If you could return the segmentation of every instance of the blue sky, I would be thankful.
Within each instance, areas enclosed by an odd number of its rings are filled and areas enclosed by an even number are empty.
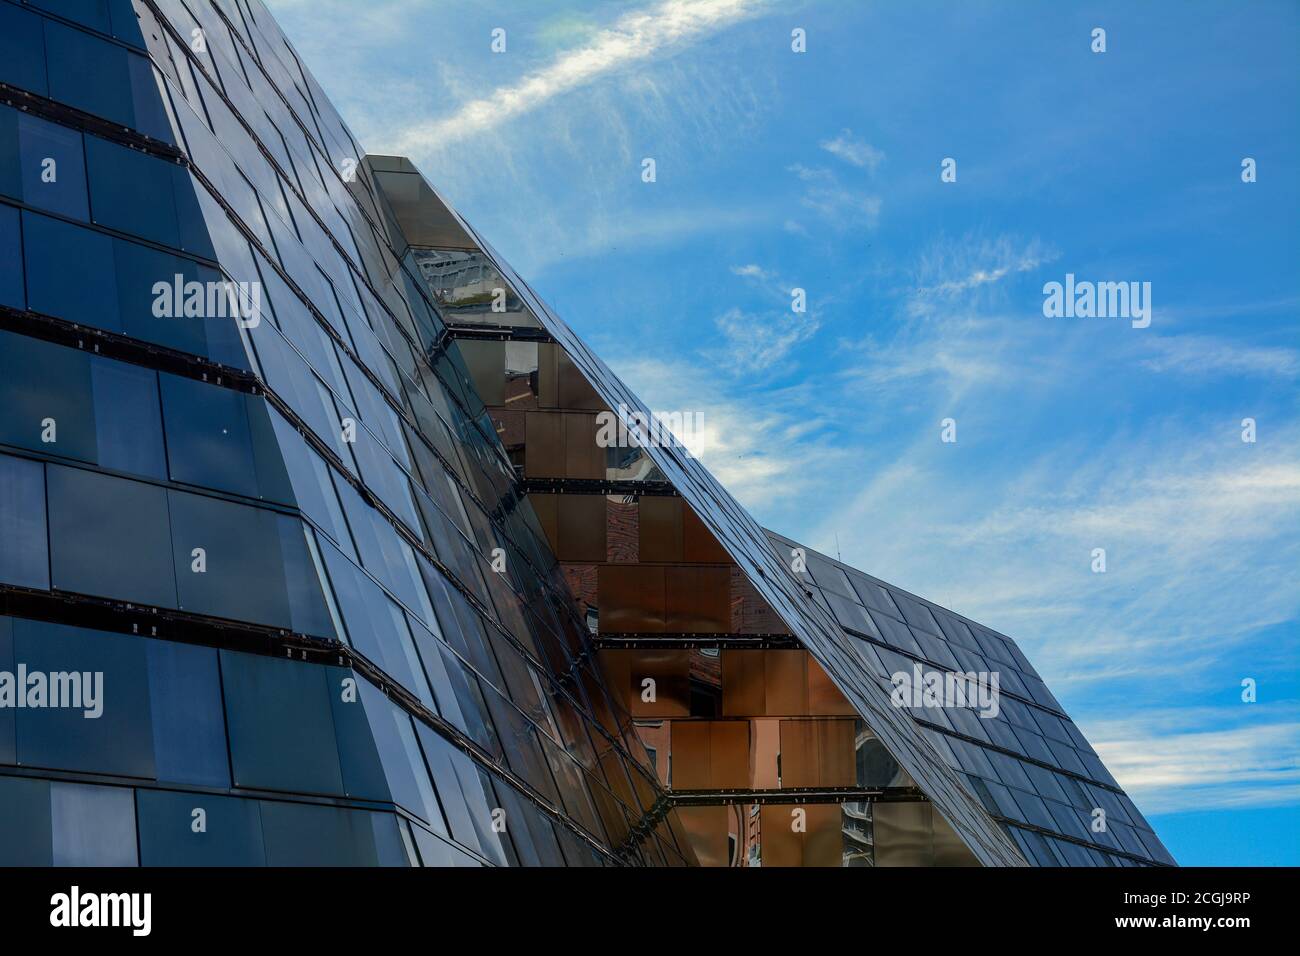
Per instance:
[[[1300,863],[1300,334],[1300,8],[1291,2],[1110,4],[773,2],[734,0],[458,4],[416,0],[270,0],[269,6],[368,151],[406,153],[654,409],[703,412],[696,452],[762,523],[1014,636],[1182,864]],[[1116,318],[1044,318],[1043,286],[1070,273],[1082,280],[1151,282],[1151,327]],[[790,311],[792,288],[807,290],[807,312]],[[957,182],[940,182],[940,162],[956,159]],[[942,419],[956,420],[957,442],[940,442]],[[807,53],[791,51],[791,29],[806,30]],[[1242,158],[1256,159],[1257,182],[1242,183]],[[1091,52],[1093,27],[1106,29],[1106,53]],[[1242,679],[1257,681],[1258,701],[1241,701]],[[1092,572],[1092,549],[1106,549],[1107,572]],[[491,30],[506,30],[506,52],[491,52]],[[1245,417],[1257,420],[1257,442],[1241,441]],[[657,181],[641,181],[645,157],[655,159]]]

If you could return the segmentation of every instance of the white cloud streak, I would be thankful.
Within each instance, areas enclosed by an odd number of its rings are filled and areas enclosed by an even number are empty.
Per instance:
[[[475,136],[534,109],[563,94],[586,85],[610,73],[622,71],[648,59],[658,57],[754,14],[761,6],[760,0],[665,0],[651,8],[634,11],[623,16],[615,24],[592,35],[586,44],[561,54],[550,64],[510,85],[501,87],[488,95],[463,104],[451,115],[406,129],[398,140],[398,149],[406,154],[418,153]]]

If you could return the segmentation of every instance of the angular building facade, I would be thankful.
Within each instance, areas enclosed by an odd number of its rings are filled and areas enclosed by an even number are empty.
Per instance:
[[[259,0],[0,0],[0,865],[1160,865],[1174,862],[1011,639],[762,529],[684,449],[651,433],[652,414],[403,158],[365,155]],[[969,690],[969,707],[896,693],[900,673]]]

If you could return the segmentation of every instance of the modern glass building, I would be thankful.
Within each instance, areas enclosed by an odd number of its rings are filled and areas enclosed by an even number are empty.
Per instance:
[[[649,411],[404,158],[365,155],[259,0],[0,0],[0,865],[1161,865],[1173,860],[1011,639],[762,529],[684,449],[651,434]],[[924,692],[925,687],[964,688],[965,706]],[[900,695],[898,674],[915,677],[917,693]]]

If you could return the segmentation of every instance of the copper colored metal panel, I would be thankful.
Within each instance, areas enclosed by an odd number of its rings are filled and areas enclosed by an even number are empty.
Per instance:
[[[765,652],[767,716],[797,716],[808,714],[807,652],[800,650],[771,650]]]
[[[759,650],[723,650],[721,656],[722,678],[722,713],[726,716],[764,716],[766,712],[764,655],[771,652]]]
[[[685,830],[700,865],[708,867],[724,867],[730,865],[729,846],[730,819],[733,814],[732,808],[727,806],[679,807],[677,813],[682,826]]]
[[[712,564],[731,564],[731,558],[689,506],[683,503],[681,509],[683,561]]]
[[[630,652],[628,695],[629,709],[634,717],[685,717],[690,715],[690,687],[689,683],[690,651],[682,649],[666,650],[639,650]],[[654,680],[654,685],[647,685],[646,680]],[[652,696],[653,700],[645,699]]]
[[[540,343],[538,347],[538,402],[541,407],[548,408],[554,408],[558,407],[557,363],[560,350],[554,343]]]
[[[745,720],[711,721],[711,747],[710,751],[712,787],[716,789],[727,788],[744,789],[749,787],[750,775],[750,722]]]
[[[671,633],[725,633],[729,626],[729,569],[724,567],[678,567],[666,567],[665,585],[667,616],[666,630]]]
[[[639,499],[639,556],[641,561],[652,562],[680,562],[682,558],[681,500],[675,497],[661,496],[644,496]]]
[[[808,704],[809,712],[814,715],[833,715],[856,716],[856,711],[827,675],[816,659],[809,656],[807,665],[808,687]]]
[[[563,415],[550,412],[527,412],[525,427],[525,472],[527,477],[564,477],[565,468]]]
[[[855,719],[832,719],[816,721],[818,746],[819,777],[818,784],[825,786],[852,786],[856,785]]]
[[[785,788],[818,786],[819,782],[819,764],[817,734],[812,721],[798,719],[788,719],[780,721],[780,750],[781,786]]]
[[[841,867],[843,862],[842,812],[839,804],[812,804],[804,807],[806,814],[806,830],[803,841],[803,867]]]
[[[640,565],[602,565],[598,571],[599,628],[601,633],[662,633],[665,627],[664,568]]]
[[[798,808],[776,804],[766,804],[761,807],[760,814],[761,859],[763,867],[796,867],[802,865],[803,849],[801,835],[793,829],[794,820],[793,811]]]
[[[607,407],[603,401],[564,351],[557,349],[556,371],[557,375],[557,401],[561,408],[601,411]]]
[[[711,733],[708,721],[676,720],[671,723],[671,788],[681,790],[712,789],[710,757]]]
[[[779,617],[762,598],[740,568],[733,566],[731,587],[732,591],[732,632],[739,634],[788,634],[789,630]]]
[[[558,547],[557,556],[561,561],[602,562],[606,559],[606,530],[605,495],[569,495],[557,495]]]
[[[577,412],[563,414],[565,466],[564,477],[586,479],[603,479],[605,474],[606,451],[596,444],[596,415]]]

